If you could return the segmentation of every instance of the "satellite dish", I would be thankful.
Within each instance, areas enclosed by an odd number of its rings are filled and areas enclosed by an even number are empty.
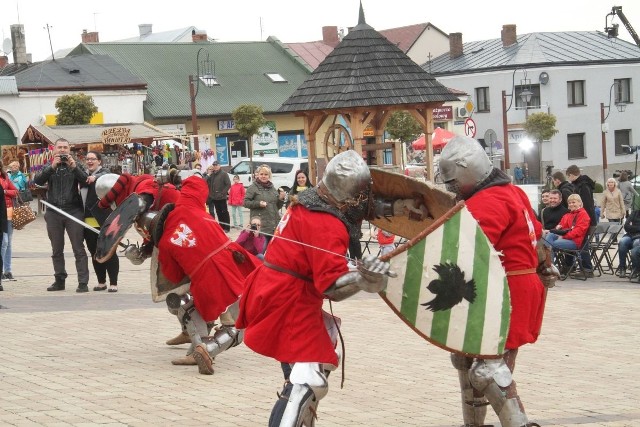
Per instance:
[[[44,125],[46,122],[46,116],[41,114],[42,115],[39,115],[37,119],[37,123],[40,125]]]
[[[6,38],[3,42],[2,47],[3,52],[8,55],[9,54],[12,52],[12,42],[10,38]]]

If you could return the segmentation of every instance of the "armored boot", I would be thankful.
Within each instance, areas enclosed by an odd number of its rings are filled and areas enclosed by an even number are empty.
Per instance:
[[[484,425],[488,402],[481,392],[475,390],[471,384],[469,377],[469,370],[471,367],[473,359],[468,357],[463,356],[456,354],[451,354],[451,360],[453,365],[458,371],[461,393],[462,407],[464,427],[493,427],[490,425]]]

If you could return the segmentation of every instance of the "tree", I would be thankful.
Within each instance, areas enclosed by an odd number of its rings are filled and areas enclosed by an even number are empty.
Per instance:
[[[551,137],[559,131],[555,128],[556,122],[556,117],[552,114],[542,112],[529,115],[523,127],[526,133],[536,141],[536,148],[538,151],[538,159],[541,159],[541,146],[542,141],[551,139]],[[538,169],[542,181],[543,178],[542,163],[541,160]],[[546,186],[551,185],[551,181],[547,180]]]
[[[93,97],[80,93],[78,94],[64,95],[56,100],[55,106],[58,111],[56,122],[57,125],[82,125],[89,124],[92,117],[98,110],[93,101]]]
[[[392,113],[388,121],[385,129],[391,138],[399,140],[403,143],[410,143],[420,136],[423,132],[422,126],[420,124],[411,114],[406,111],[397,111]]]
[[[232,113],[236,128],[239,134],[247,139],[249,148],[250,166],[252,173],[254,172],[253,161],[253,136],[266,124],[266,120],[264,116],[262,107],[250,104],[244,104],[236,108]]]

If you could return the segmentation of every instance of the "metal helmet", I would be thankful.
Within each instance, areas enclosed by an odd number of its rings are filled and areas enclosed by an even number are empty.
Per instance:
[[[102,199],[111,189],[114,186],[120,175],[116,174],[109,173],[101,176],[96,180],[95,186],[96,194],[98,199]]]
[[[362,200],[361,195],[368,194],[371,182],[370,170],[360,154],[352,150],[348,150],[337,155],[328,163],[319,187],[326,189],[319,193],[321,197],[325,197],[328,202],[339,208],[345,205],[357,206]]]
[[[472,138],[460,136],[454,136],[447,144],[442,151],[439,162],[439,167],[441,175],[449,191],[456,193],[460,197],[465,198],[472,194],[474,188],[488,177],[493,169],[493,166],[485,151],[478,141]]]

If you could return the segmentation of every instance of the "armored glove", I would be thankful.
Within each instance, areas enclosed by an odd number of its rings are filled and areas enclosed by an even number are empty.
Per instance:
[[[129,245],[124,251],[125,257],[135,265],[140,265],[149,257],[145,253],[142,248],[135,245]]]
[[[333,301],[341,301],[355,294],[361,290],[371,293],[380,292],[386,287],[388,278],[387,274],[390,266],[389,262],[383,261],[372,255],[368,255],[358,264],[357,271],[347,273],[337,279],[335,283],[323,293]]]

